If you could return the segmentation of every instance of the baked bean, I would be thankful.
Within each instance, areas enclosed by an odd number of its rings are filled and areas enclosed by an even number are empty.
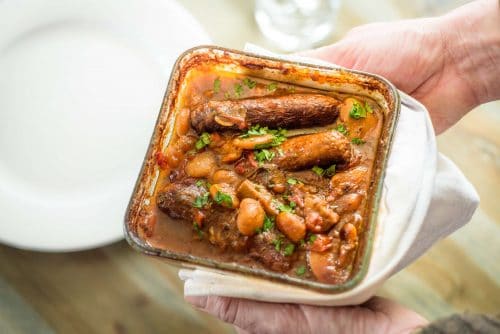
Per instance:
[[[206,151],[195,155],[193,159],[187,162],[185,169],[187,175],[189,176],[198,178],[207,177],[212,174],[217,167],[217,163],[214,154],[210,151]]]
[[[306,231],[306,226],[303,218],[299,216],[292,213],[286,212],[280,212],[276,218],[276,224],[278,228],[287,238],[296,243],[305,238]]]
[[[248,236],[255,234],[258,229],[262,227],[264,222],[265,214],[264,210],[258,201],[250,198],[246,198],[241,201],[236,222],[239,230],[241,234]]]

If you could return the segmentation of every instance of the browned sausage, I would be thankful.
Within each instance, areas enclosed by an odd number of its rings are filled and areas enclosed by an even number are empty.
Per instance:
[[[282,170],[300,170],[316,166],[329,166],[333,164],[346,165],[349,163],[352,153],[352,148],[348,139],[337,131],[326,131],[320,133],[305,135],[288,139],[284,142],[279,147],[274,149],[274,157],[272,162],[277,164]]]
[[[204,131],[215,131],[223,129],[244,129],[256,124],[273,128],[300,128],[333,123],[337,119],[340,101],[333,97],[319,94],[290,94],[292,95],[261,97],[236,100],[216,101],[210,101],[198,105],[191,112],[191,125],[200,133]]]

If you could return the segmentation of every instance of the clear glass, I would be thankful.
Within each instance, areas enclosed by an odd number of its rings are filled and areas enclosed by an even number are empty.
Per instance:
[[[284,51],[295,51],[310,48],[320,43],[330,36],[334,30],[335,25],[340,4],[340,0],[256,0],[255,9],[255,19],[260,30],[266,38],[270,40],[276,47]]]

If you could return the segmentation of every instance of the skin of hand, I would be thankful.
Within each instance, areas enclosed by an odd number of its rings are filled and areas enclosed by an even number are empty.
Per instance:
[[[226,322],[234,325],[239,333],[272,333],[276,334],[283,333],[289,334],[298,333],[302,334],[313,333],[348,333],[352,334],[363,333],[382,334],[401,333],[410,333],[417,329],[426,325],[427,321],[416,313],[390,300],[379,297],[374,297],[362,305],[341,307],[328,307],[293,304],[281,304],[261,302],[243,299],[214,296],[207,296],[199,297],[185,296],[187,301],[201,310],[211,314]]]
[[[379,74],[387,78],[403,91],[413,96],[428,108],[437,135],[449,128],[468,112],[480,104],[500,98],[500,30],[500,8],[498,0],[480,0],[465,5],[441,17],[417,19],[385,23],[376,23],[360,26],[350,31],[345,37],[335,44],[301,53],[306,56],[319,58],[345,67]]]
[[[387,23],[377,23],[361,26],[352,30],[339,42],[322,48],[301,53],[306,56],[319,58],[345,67],[379,74],[387,78],[399,88],[422,102],[428,109],[435,129],[438,134],[449,128],[474,107],[486,102],[500,98],[500,10],[499,0],[478,0],[461,7],[441,17],[410,20]],[[235,325],[239,333],[409,333],[427,324],[426,320],[418,314],[390,300],[376,297],[358,306],[336,307],[324,307],[295,304],[277,304],[234,298],[211,296],[196,297],[186,296],[186,301],[226,322]]]

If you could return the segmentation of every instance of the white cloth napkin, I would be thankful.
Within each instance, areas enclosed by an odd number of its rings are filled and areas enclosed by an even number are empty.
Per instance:
[[[437,241],[453,232],[468,222],[478,205],[479,199],[477,192],[460,171],[450,160],[437,151],[434,131],[427,111],[423,105],[404,93],[400,92],[402,104],[401,111],[387,168],[381,200],[373,252],[368,271],[364,279],[355,287],[348,291],[336,294],[326,294],[237,274],[207,269],[180,269],[179,277],[184,281],[184,295],[217,295],[252,299],[273,302],[301,303],[319,305],[350,305],[362,303],[371,297],[379,286],[392,275],[407,266],[419,257]],[[245,50],[253,53],[291,60],[338,67],[329,63],[299,56],[283,56],[274,54],[253,45],[247,44]]]

